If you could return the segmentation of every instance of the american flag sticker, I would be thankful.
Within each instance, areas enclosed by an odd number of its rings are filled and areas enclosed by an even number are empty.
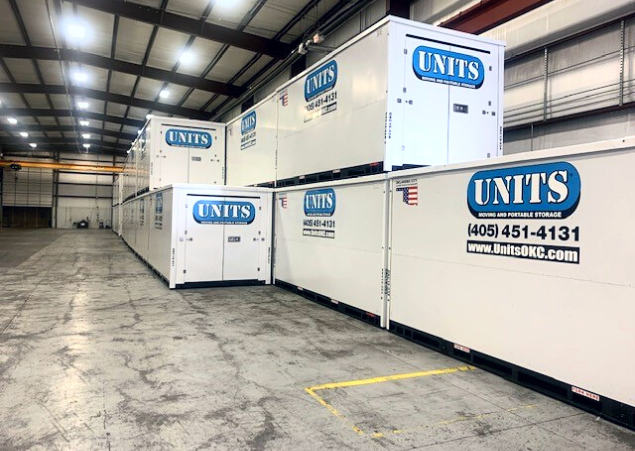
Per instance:
[[[397,192],[402,192],[403,196],[403,202],[410,206],[418,206],[418,185],[410,185],[408,186],[404,186],[396,188]]]
[[[288,104],[288,92],[285,88],[285,90],[281,92],[280,97],[280,101],[282,105],[282,106],[286,107]]]

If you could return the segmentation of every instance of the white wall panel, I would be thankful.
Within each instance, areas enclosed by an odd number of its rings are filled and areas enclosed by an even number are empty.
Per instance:
[[[88,218],[90,228],[99,228],[100,221],[109,226],[111,225],[111,218],[112,208],[111,199],[93,199],[71,198],[59,198],[57,210],[57,228],[62,228],[64,229],[73,228],[75,223]]]

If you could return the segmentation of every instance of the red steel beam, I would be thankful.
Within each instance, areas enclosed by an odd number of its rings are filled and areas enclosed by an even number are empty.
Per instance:
[[[465,10],[440,24],[440,26],[473,34],[480,34],[548,3],[553,0],[482,0],[481,2]]]

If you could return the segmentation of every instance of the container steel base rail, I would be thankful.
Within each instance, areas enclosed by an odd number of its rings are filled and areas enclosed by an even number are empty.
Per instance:
[[[350,179],[360,177],[385,173],[383,162],[378,162],[368,164],[344,168],[335,170],[316,173],[276,181],[276,187],[285,187],[333,181]],[[391,170],[394,171],[419,168],[425,166],[406,164],[401,166],[392,166]],[[268,184],[256,185],[266,187],[272,187]]]
[[[378,162],[335,170],[309,174],[276,181],[276,187],[285,187],[341,180],[377,174],[384,173],[383,162]]]
[[[470,364],[553,398],[594,414],[631,429],[635,430],[635,407],[620,402],[612,399],[586,392],[583,388],[579,388],[553,378],[496,358],[478,351],[464,347],[441,338],[409,327],[390,320],[389,325],[390,332],[420,345]]]
[[[372,325],[379,328],[382,320],[380,316],[357,308],[340,301],[334,300],[328,297],[283,281],[275,278],[274,284],[279,287],[293,293],[301,296],[316,303],[337,311],[351,317]]]

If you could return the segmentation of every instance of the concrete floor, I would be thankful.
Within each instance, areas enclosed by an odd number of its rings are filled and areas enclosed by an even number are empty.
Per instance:
[[[239,288],[169,291],[110,231],[38,231],[0,231],[0,450],[182,449],[325,450],[576,450],[635,450],[635,434],[480,370],[461,367],[461,363],[272,287]],[[348,386],[319,386],[326,383],[363,380]],[[384,380],[376,377],[407,373],[407,377]]]

